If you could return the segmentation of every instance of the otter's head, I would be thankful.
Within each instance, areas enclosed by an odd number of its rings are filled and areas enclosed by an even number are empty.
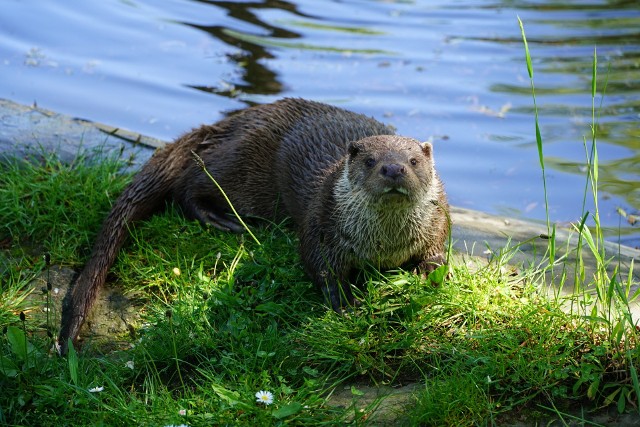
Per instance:
[[[345,169],[351,188],[357,188],[365,190],[368,195],[382,203],[414,203],[422,198],[431,189],[435,176],[431,144],[426,142],[422,143],[414,139],[392,135],[383,135],[365,138],[349,144],[348,157]]]

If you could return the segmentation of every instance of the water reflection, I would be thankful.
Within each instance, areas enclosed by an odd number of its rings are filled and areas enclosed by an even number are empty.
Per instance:
[[[265,94],[269,95],[281,93],[284,85],[278,81],[277,74],[262,63],[262,59],[274,59],[273,55],[262,45],[237,36],[243,34],[220,25],[214,25],[208,26],[192,24],[185,22],[184,24],[210,34],[215,38],[231,46],[238,48],[240,52],[229,56],[230,60],[236,63],[238,70],[242,70],[238,78],[243,82],[221,89],[209,86],[190,86],[196,89],[225,96],[235,97],[242,93],[253,94]],[[207,4],[214,5],[224,10],[226,15],[235,19],[252,25],[265,31],[273,37],[285,39],[294,39],[301,38],[300,34],[275,26],[270,23],[260,19],[254,11],[258,9],[273,8],[285,10],[297,15],[296,5],[287,2],[279,1],[253,2],[201,1]]]

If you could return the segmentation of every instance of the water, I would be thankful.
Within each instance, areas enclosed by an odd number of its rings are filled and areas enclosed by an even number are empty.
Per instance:
[[[613,240],[640,247],[640,226],[617,214],[618,207],[632,215],[640,215],[640,3],[636,1],[454,1],[273,1],[110,0],[90,1],[4,0],[0,14],[0,97],[53,110],[169,140],[202,123],[214,122],[230,111],[290,96],[319,100],[361,112],[396,126],[400,134],[434,142],[437,163],[453,205],[544,221],[544,196],[535,137],[532,99],[517,16],[524,22],[532,58],[547,172],[551,220],[564,225],[581,218],[585,184],[585,137],[590,141],[592,58],[597,46],[599,95],[596,99],[600,169],[599,210]],[[593,212],[595,204],[587,198],[586,209]],[[606,96],[600,97],[606,82]]]

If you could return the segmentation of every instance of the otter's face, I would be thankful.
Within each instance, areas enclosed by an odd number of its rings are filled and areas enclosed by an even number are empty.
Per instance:
[[[434,178],[434,165],[432,157],[432,146],[428,143],[421,143],[414,139],[390,135],[370,137],[351,143],[348,150],[348,176],[352,188],[363,188],[371,196],[386,202],[414,202],[420,199],[424,193],[429,190]]]

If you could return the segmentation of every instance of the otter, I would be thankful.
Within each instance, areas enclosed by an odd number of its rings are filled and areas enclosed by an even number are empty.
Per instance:
[[[339,313],[347,305],[357,305],[348,283],[350,274],[369,263],[384,269],[413,264],[423,276],[445,263],[445,242],[449,234],[448,205],[442,182],[435,170],[431,144],[396,135],[392,128],[366,116],[314,101],[286,98],[274,103],[250,107],[211,125],[204,125],[184,135],[155,153],[116,200],[97,237],[89,260],[64,298],[58,345],[60,354],[66,354],[69,339],[76,340],[97,294],[128,235],[130,224],[148,217],[165,207],[172,199],[186,216],[225,231],[242,232],[243,227],[231,212],[229,202],[241,217],[260,218],[276,221],[291,218],[300,240],[299,249],[306,273],[322,291],[333,309]],[[202,165],[213,176],[228,200],[203,170]]]

